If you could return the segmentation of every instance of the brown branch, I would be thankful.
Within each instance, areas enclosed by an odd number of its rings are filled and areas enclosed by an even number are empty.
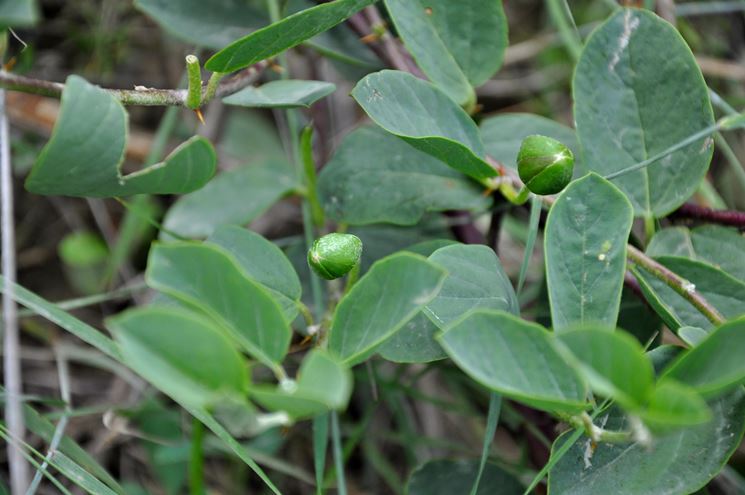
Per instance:
[[[633,246],[627,245],[627,251],[629,260],[663,282],[684,298],[690,303],[701,313],[715,325],[720,325],[725,322],[724,317],[702,296],[695,290],[695,286],[667,268],[650,258]]]
[[[125,105],[156,106],[185,106],[187,90],[183,89],[161,89],[137,87],[132,90],[104,88],[105,90]],[[63,83],[42,80],[14,74],[0,70],[0,87],[8,90],[41,95],[49,97],[60,98],[65,87]],[[217,88],[215,96],[219,98],[232,94],[246,87],[256,81],[263,70],[267,67],[268,63],[264,61],[245,69],[222,81]],[[204,98],[203,104],[208,102],[210,98]],[[204,94],[207,88],[202,88]]]
[[[717,224],[736,227],[741,230],[745,229],[745,212],[726,210],[717,210],[697,205],[687,203],[683,205],[670,215],[671,218],[679,218],[701,220]]]

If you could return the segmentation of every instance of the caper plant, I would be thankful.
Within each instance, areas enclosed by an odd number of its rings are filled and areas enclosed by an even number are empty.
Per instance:
[[[194,54],[185,58],[186,89],[105,89],[75,74],[58,84],[1,71],[0,87],[62,99],[54,131],[24,181],[30,194],[118,199],[128,208],[126,215],[158,226],[159,234],[150,244],[144,279],[155,298],[105,319],[110,336],[4,277],[3,293],[86,342],[111,365],[131,369],[191,417],[189,475],[172,492],[205,493],[204,456],[205,427],[273,493],[347,493],[348,455],[359,455],[381,473],[389,491],[410,494],[528,494],[546,484],[551,495],[695,493],[725,470],[732,479],[740,476],[727,464],[745,433],[745,238],[745,215],[719,196],[706,177],[717,143],[731,162],[742,194],[744,172],[724,136],[741,133],[745,118],[708,86],[690,49],[674,25],[649,10],[605,2],[604,17],[585,39],[571,29],[559,2],[546,2],[576,63],[571,83],[574,127],[528,113],[480,114],[479,88],[500,70],[508,44],[508,24],[501,0],[367,0],[232,2],[135,0],[137,9],[174,35],[211,53],[202,67]],[[273,108],[287,151],[256,160],[248,148],[245,166],[217,172],[218,156],[211,140],[196,134],[165,155],[161,147],[143,169],[125,173],[128,105],[171,105],[209,119],[205,104],[218,101],[235,108]],[[421,457],[416,444],[425,436],[413,416],[399,407],[394,432],[409,460],[399,465],[386,461],[359,410],[374,410],[380,393],[395,407],[392,390],[427,397],[418,387],[428,373],[455,396],[473,398],[469,414],[479,414],[481,446],[450,448],[443,458]],[[306,117],[341,93],[332,82],[297,79],[286,51],[328,57],[352,83],[351,97],[366,118],[325,157],[319,145],[332,129]],[[89,493],[127,493],[122,484],[72,443],[57,442],[48,452],[25,451],[37,466],[44,463]],[[283,198],[297,206],[303,231],[289,242],[269,240],[246,226]],[[309,435],[308,464],[297,468],[267,456],[242,440],[263,438],[280,430]],[[0,2],[0,27],[33,23],[33,1]],[[501,224],[524,242],[521,267],[509,267],[497,253]],[[179,195],[162,218],[142,208],[142,195]],[[509,458],[494,437],[498,428],[517,438],[530,455]],[[52,443],[47,426],[29,420],[26,429]]]

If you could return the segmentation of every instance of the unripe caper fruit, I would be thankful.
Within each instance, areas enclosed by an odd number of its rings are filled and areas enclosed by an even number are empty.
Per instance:
[[[572,179],[574,162],[574,158],[570,149],[559,141],[552,138],[540,135],[530,135],[523,140],[517,159],[518,172],[521,179],[530,191],[538,195],[549,195],[558,193],[564,189]]]
[[[362,242],[357,236],[350,234],[331,233],[316,240],[308,253],[308,263],[315,273],[324,279],[331,280],[342,277],[352,270],[360,261],[362,250]]]

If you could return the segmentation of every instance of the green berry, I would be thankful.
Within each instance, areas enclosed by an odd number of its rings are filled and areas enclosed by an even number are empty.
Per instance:
[[[362,242],[356,235],[333,233],[317,239],[308,253],[308,263],[315,273],[324,279],[331,280],[342,277],[360,262],[362,251]]]
[[[530,135],[523,140],[517,159],[518,172],[521,179],[530,191],[538,195],[549,195],[558,193],[566,187],[572,179],[574,160],[571,150],[559,141],[549,137],[538,135]]]

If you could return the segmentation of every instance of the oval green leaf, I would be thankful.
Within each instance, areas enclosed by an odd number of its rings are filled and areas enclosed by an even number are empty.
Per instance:
[[[62,94],[61,110],[50,139],[39,156],[26,181],[26,188],[35,194],[92,197],[128,196],[141,193],[156,194],[183,194],[202,188],[214,174],[216,165],[216,156],[212,145],[204,138],[195,136],[178,147],[162,162],[123,176],[121,169],[124,159],[127,131],[127,115],[122,104],[107,92],[77,76],[69,76]]]
[[[485,151],[476,125],[466,112],[437,87],[410,74],[398,71],[384,70],[367,76],[358,83],[351,94],[369,116],[381,127],[403,139],[416,148],[444,162],[453,168],[477,180],[481,181],[497,175],[496,170],[484,161]]]
[[[668,432],[674,429],[704,423],[711,419],[711,413],[703,397],[690,387],[671,379],[665,379],[657,384],[653,392],[650,400],[645,410],[641,411],[640,416],[646,426],[656,432]]]
[[[353,225],[360,225],[380,222],[407,225],[416,224],[426,212],[452,210],[485,211],[491,203],[491,198],[485,197],[479,186],[437,159],[412,147],[401,140],[377,128],[363,127],[346,136],[332,159],[323,169],[319,177],[318,187],[326,212],[332,219]]]
[[[320,81],[290,80],[279,80],[267,83],[259,87],[248,86],[242,90],[227,97],[222,100],[225,104],[236,106],[259,108],[294,108],[303,107],[307,108],[317,101],[327,96],[335,91],[336,86],[331,83]]]
[[[438,249],[427,259],[447,270],[448,275],[439,293],[425,308],[425,312],[439,327],[443,328],[470,311],[477,309],[488,309],[499,310],[519,315],[520,309],[515,292],[494,250],[486,246],[456,244]]]
[[[509,313],[491,310],[476,310],[446,329],[439,337],[440,342],[447,353],[460,368],[475,380],[492,390],[536,408],[549,411],[577,412],[586,408],[586,388],[575,369],[568,365],[549,332],[539,325],[525,321]]]
[[[248,353],[272,368],[283,359],[288,349],[291,337],[291,330],[278,303],[261,285],[249,278],[235,258],[223,249],[214,245],[185,242],[154,245],[150,253],[146,275],[148,285],[171,296],[215,320],[224,331],[242,345]]]
[[[742,355],[742,351],[745,347],[745,318],[741,318],[720,326],[694,347],[683,353],[663,371],[663,378],[672,378],[692,387],[706,397],[712,397],[731,389],[745,381],[745,360]]]
[[[486,82],[501,66],[507,43],[507,24],[501,1],[489,0],[464,0],[457,2],[446,0],[386,0],[385,3],[398,33],[406,47],[427,77],[461,105],[471,104],[476,100],[473,88]]]
[[[270,160],[258,164],[249,165],[233,170],[221,173],[202,189],[179,199],[166,213],[163,224],[166,230],[188,238],[208,237],[220,225],[232,224],[243,225],[255,219],[280,199],[296,189],[297,181],[290,164],[282,160]],[[163,232],[164,237],[169,237]]]
[[[604,397],[614,399],[627,410],[640,410],[647,402],[653,393],[654,373],[652,363],[637,340],[623,331],[608,331],[607,329],[587,327],[575,330],[567,330],[557,335],[558,340],[570,351],[572,359],[594,392]]]
[[[398,331],[428,303],[438,294],[446,275],[445,270],[421,257],[410,253],[399,253],[377,261],[340,302],[336,310],[329,334],[329,350],[341,358],[345,363],[350,365],[359,363],[371,354],[375,349]]]
[[[307,40],[322,32],[327,31],[366,6],[372,4],[376,0],[335,0],[299,12],[258,30],[232,43],[211,57],[205,64],[206,69],[215,72],[230,72],[238,70],[274,56]]]
[[[435,337],[436,332],[469,311],[477,308],[502,310],[519,315],[519,307],[514,290],[494,251],[486,246],[452,244],[437,250],[427,259],[447,270],[448,275],[437,296],[427,304],[422,313],[411,320],[398,332],[380,347],[379,352],[382,357],[397,362],[427,362],[447,357]]]
[[[547,278],[553,328],[558,331],[576,323],[600,323],[610,328],[616,326],[626,264],[626,246],[633,219],[633,210],[625,196],[609,182],[594,174],[590,174],[570,184],[561,194],[549,212],[545,232],[545,254]]]
[[[379,355],[389,361],[401,363],[426,363],[446,358],[447,355],[435,338],[436,334],[440,331],[439,327],[422,311],[411,319],[396,333],[378,348]]]
[[[668,23],[647,10],[626,8],[617,10],[588,40],[576,68],[573,85],[575,123],[587,168],[602,175],[619,171],[655,155],[712,125],[714,120],[707,87],[692,53],[676,29]],[[693,194],[707,170],[713,153],[712,138],[702,138],[643,169],[620,176],[612,181],[629,197],[636,215],[661,217],[678,207]]]
[[[238,397],[245,393],[247,386],[247,368],[240,355],[230,342],[209,320],[181,309],[151,307],[127,311],[107,321],[107,325],[112,331],[120,346],[125,363],[151,383],[169,395],[193,406],[207,406],[226,393]]]
[[[298,276],[284,252],[271,242],[255,232],[236,226],[221,226],[207,239],[207,243],[219,246],[231,254],[251,279],[261,284],[282,307],[288,322],[292,322],[298,314],[298,306],[302,292],[301,284]]]

